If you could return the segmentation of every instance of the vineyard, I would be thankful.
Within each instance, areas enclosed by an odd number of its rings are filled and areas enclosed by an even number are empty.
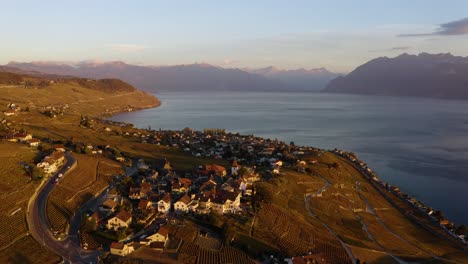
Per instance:
[[[305,255],[310,252],[317,253],[323,253],[326,259],[332,263],[351,263],[345,251],[337,241],[325,230],[321,230],[306,222],[298,216],[295,216],[285,210],[270,204],[264,204],[263,208],[257,213],[258,223],[254,228],[254,237],[258,238],[264,241],[268,241],[280,249],[280,251],[289,256],[296,256]]]
[[[123,171],[120,165],[110,160],[103,158],[80,155],[76,155],[77,161],[77,167],[64,177],[62,181],[52,190],[47,203],[47,215],[49,223],[54,230],[63,232],[67,226],[67,222],[80,206],[90,200],[110,183],[115,175],[121,174]]]
[[[38,243],[30,236],[25,236],[17,241],[10,247],[0,252],[0,263],[59,263],[60,259],[59,257],[52,253],[45,247]]]
[[[431,257],[423,252],[406,241],[399,238],[395,236],[390,232],[386,229],[382,225],[373,215],[366,213],[361,213],[360,215],[364,220],[369,231],[380,244],[386,249],[390,251],[395,255],[399,255],[405,256],[422,258],[422,259]]]
[[[38,184],[38,182],[31,181],[30,178],[24,175],[25,172],[21,163],[31,163],[36,153],[24,145],[12,143],[0,142],[0,198],[2,202],[0,205],[0,249],[2,249],[15,239],[27,234],[27,226],[25,216],[28,201]]]
[[[256,263],[248,257],[245,253],[232,247],[224,246],[219,250],[212,250],[203,248],[191,242],[184,241],[179,250],[177,259],[180,263],[191,264],[209,264],[213,263],[228,264],[228,263],[251,264]]]

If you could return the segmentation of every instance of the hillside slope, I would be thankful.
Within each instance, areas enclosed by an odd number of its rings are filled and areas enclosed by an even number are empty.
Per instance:
[[[50,106],[69,106],[68,112],[72,112],[97,116],[107,116],[117,112],[143,108],[154,107],[160,104],[159,100],[153,96],[138,90],[129,84],[117,79],[104,79],[100,80],[73,78],[51,78],[41,77],[9,72],[0,72],[0,88],[1,96],[0,100],[5,105],[13,102],[27,107],[40,109]]]
[[[330,82],[330,83],[323,92],[344,93],[348,93],[372,95],[413,96],[452,99],[468,99],[468,58],[454,56],[450,54],[432,54],[422,53],[418,55],[408,55],[406,53],[394,58],[381,57],[370,61],[360,66],[346,76],[337,78]]]

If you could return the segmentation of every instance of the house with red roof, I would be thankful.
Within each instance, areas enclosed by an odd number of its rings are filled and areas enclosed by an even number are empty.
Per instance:
[[[171,198],[170,193],[166,193],[162,199],[158,202],[158,212],[167,213],[168,213],[171,207]]]
[[[129,245],[117,242],[112,242],[110,248],[110,253],[114,255],[123,256],[124,256],[128,255],[134,251],[134,247]]]
[[[166,227],[162,226],[161,226],[157,232],[151,235],[140,241],[141,244],[148,245],[153,244],[151,243],[162,242],[164,245],[169,239],[169,231]]]
[[[128,212],[124,210],[122,210],[113,217],[109,218],[107,222],[107,228],[110,229],[116,230],[120,228],[128,228],[132,221],[132,215]]]
[[[174,203],[174,210],[177,212],[188,212],[189,210],[189,205],[191,202],[192,201],[190,197],[186,194],[185,194]]]

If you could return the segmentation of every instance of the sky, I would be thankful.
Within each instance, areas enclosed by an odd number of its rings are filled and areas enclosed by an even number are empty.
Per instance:
[[[61,1],[44,0],[40,1],[0,0],[0,65],[12,61],[53,61],[68,62],[88,60],[107,61],[122,61],[133,64],[146,65],[163,65],[205,63],[226,67],[257,68],[271,65],[286,69],[324,67],[335,72],[346,72],[375,57],[384,56],[393,57],[404,52],[415,54],[422,52],[437,53],[450,53],[461,56],[468,56],[468,1],[398,0],[387,1],[378,0],[277,1],[273,0],[199,1],[142,1],[99,0]]]

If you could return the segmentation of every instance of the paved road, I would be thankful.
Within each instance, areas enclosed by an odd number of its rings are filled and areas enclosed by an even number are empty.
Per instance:
[[[86,251],[81,248],[78,235],[79,226],[81,214],[77,213],[75,217],[71,220],[70,231],[70,235],[66,236],[63,240],[56,239],[50,229],[45,212],[46,208],[47,198],[49,194],[53,189],[55,185],[54,183],[59,174],[65,174],[75,164],[76,159],[68,153],[65,153],[66,163],[58,172],[48,179],[40,186],[36,196],[32,197],[28,205],[27,220],[30,233],[37,241],[47,247],[54,252],[62,257],[65,262],[70,263],[97,263],[97,258],[101,253],[97,251]]]

